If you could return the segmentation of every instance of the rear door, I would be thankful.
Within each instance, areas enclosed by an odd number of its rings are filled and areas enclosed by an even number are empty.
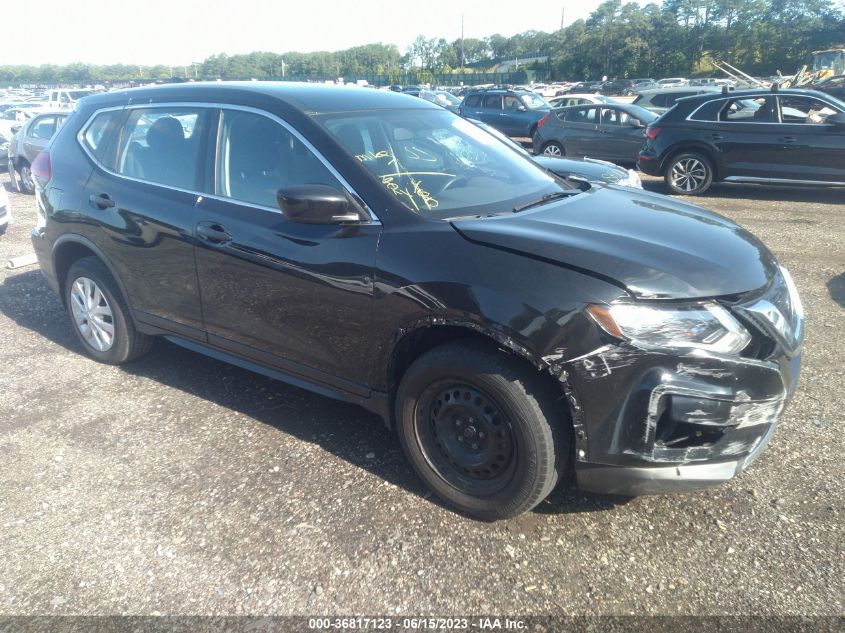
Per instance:
[[[767,178],[777,177],[781,170],[780,162],[784,160],[784,149],[783,134],[775,114],[775,101],[773,96],[762,96],[752,98],[742,97],[726,100],[720,111],[715,116],[719,119],[712,125],[708,140],[717,148],[720,161],[719,172],[722,177],[741,176]]]
[[[502,93],[486,93],[482,99],[480,114],[480,119],[484,122],[506,133],[502,126],[503,123],[502,118]]]
[[[845,129],[825,123],[826,116],[840,112],[833,105],[816,98],[807,96],[779,95],[777,99],[782,123],[779,127],[778,138],[783,144],[783,149],[777,162],[779,178],[832,182],[845,182]]]
[[[101,246],[114,266],[127,291],[133,313],[138,320],[191,338],[205,339],[194,257],[195,204],[203,193],[208,140],[207,133],[213,126],[214,110],[200,106],[175,106],[159,104],[101,113],[82,131],[83,143],[103,168],[94,170],[85,188],[83,200],[103,223],[109,239],[101,241]],[[102,130],[110,127],[118,117],[122,118],[115,151],[97,157]]]
[[[569,109],[559,113],[560,124],[555,129],[562,128],[561,139],[567,156],[588,156],[597,157],[597,152],[601,151],[600,144],[600,133],[597,126],[599,115],[599,106],[589,105]]]

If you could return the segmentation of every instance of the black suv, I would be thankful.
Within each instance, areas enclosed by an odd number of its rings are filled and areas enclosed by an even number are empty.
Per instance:
[[[663,176],[670,191],[677,194],[697,195],[706,192],[715,181],[794,184],[845,185],[845,103],[821,92],[796,89],[785,89],[780,91],[756,90],[732,91],[699,95],[678,100],[676,105],[647,128],[645,145],[639,154],[638,167],[647,174]]]
[[[585,490],[635,494],[683,490],[717,484],[742,471],[764,447],[798,379],[803,325],[800,302],[789,275],[757,239],[722,216],[655,194],[616,186],[582,189],[540,168],[472,123],[424,100],[392,92],[264,82],[174,85],[113,92],[85,98],[34,163],[39,224],[31,235],[43,273],[62,299],[82,350],[99,361],[117,364],[139,357],[158,336],[202,354],[366,407],[394,428],[415,471],[436,493],[466,514],[485,519],[513,516],[537,505],[571,469]]]

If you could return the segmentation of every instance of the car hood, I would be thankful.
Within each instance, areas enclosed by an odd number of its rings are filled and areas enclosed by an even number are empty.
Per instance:
[[[612,163],[592,159],[562,158],[539,155],[531,157],[535,162],[544,168],[558,174],[575,174],[582,175],[589,180],[616,182],[621,179],[629,178],[627,170]]]
[[[777,262],[767,248],[752,234],[718,214],[661,195],[613,187],[595,186],[586,192],[518,213],[474,219],[457,219],[452,221],[453,228],[470,241],[546,260],[606,279],[624,287],[630,294],[639,298],[683,299],[733,295],[763,287],[776,272]]]

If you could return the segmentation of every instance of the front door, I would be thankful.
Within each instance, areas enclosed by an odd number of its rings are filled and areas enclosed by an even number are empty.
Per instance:
[[[298,136],[278,119],[251,111],[222,110],[217,147],[214,197],[205,197],[198,203],[196,216],[197,270],[209,343],[262,364],[364,396],[368,395],[358,357],[349,352],[367,340],[370,327],[373,295],[373,274],[380,224],[330,225],[301,224],[287,219],[277,205],[277,190],[290,186],[321,183],[341,190],[345,187]]]
[[[636,126],[632,123],[634,119],[626,112],[617,108],[604,106],[601,110],[601,114],[598,129],[599,135],[595,145],[596,151],[595,157],[616,162],[629,164],[636,162],[639,151],[645,143],[645,131],[644,126]]]
[[[779,140],[783,142],[783,149],[776,178],[829,182],[845,182],[845,128],[826,123],[826,116],[839,113],[832,106],[814,97],[790,95],[778,95],[778,103],[782,122],[779,128]]]
[[[738,176],[765,178],[775,178],[780,168],[778,164],[784,157],[784,144],[780,138],[783,134],[776,116],[774,96],[748,98],[739,97],[728,101],[719,114],[719,120],[713,125],[709,135],[712,142],[718,149],[721,162],[720,171],[725,177]]]

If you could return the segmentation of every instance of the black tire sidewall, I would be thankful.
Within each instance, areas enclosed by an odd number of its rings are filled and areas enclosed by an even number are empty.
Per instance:
[[[405,453],[418,475],[440,498],[467,515],[484,520],[493,520],[512,517],[528,510],[544,499],[557,482],[557,478],[563,470],[566,457],[562,429],[542,414],[532,392],[514,384],[511,377],[497,371],[495,364],[488,367],[483,355],[425,355],[406,372],[398,390],[395,401],[395,416],[398,434]],[[492,398],[507,418],[516,448],[515,463],[511,478],[502,489],[489,495],[475,496],[462,492],[439,475],[428,462],[417,440],[417,416],[428,414],[420,409],[420,399],[428,386],[444,379],[475,386]],[[553,462],[547,467],[553,467],[553,481],[541,465],[544,460]]]
[[[119,364],[124,362],[129,358],[132,345],[130,337],[136,335],[133,325],[128,320],[128,310],[115,281],[104,265],[94,258],[84,258],[71,265],[66,278],[64,288],[64,300],[67,313],[73,329],[86,354],[101,362],[109,364]],[[81,277],[86,277],[95,282],[105,296],[112,313],[115,333],[112,346],[104,352],[95,349],[84,339],[74,319],[71,307],[71,290],[74,282]]]
[[[667,161],[664,174],[664,182],[671,193],[677,195],[687,195],[696,196],[704,193],[712,186],[714,173],[711,161],[705,155],[695,152],[681,152],[673,156]],[[671,181],[671,175],[673,166],[681,160],[688,158],[693,158],[701,162],[704,166],[707,172],[707,178],[704,184],[696,190],[690,191],[681,190],[674,186]]]
[[[30,177],[30,182],[34,182],[32,180],[31,166],[25,163],[22,163],[20,169],[21,173],[19,175],[17,179],[18,185],[18,192],[30,195],[35,193],[34,186],[27,186],[24,178],[22,172],[24,168],[29,169]]]

